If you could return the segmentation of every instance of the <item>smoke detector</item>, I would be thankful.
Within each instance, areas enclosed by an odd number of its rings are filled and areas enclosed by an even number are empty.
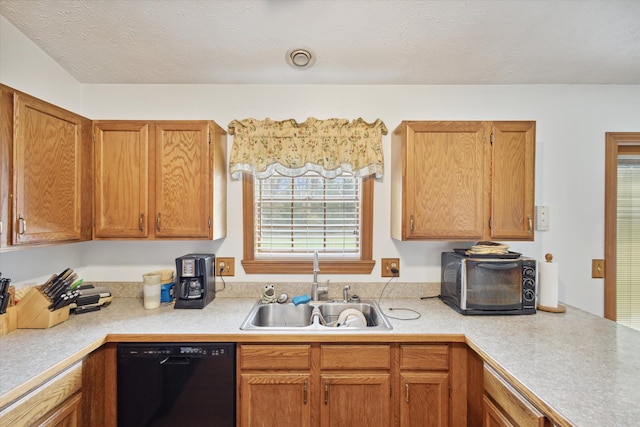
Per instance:
[[[289,65],[296,69],[300,70],[310,68],[315,62],[315,56],[312,51],[306,48],[296,48],[288,51],[286,55],[286,60]]]

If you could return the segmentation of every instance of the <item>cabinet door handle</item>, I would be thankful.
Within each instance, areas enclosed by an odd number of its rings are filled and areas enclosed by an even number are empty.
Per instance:
[[[27,230],[27,223],[25,218],[20,214],[18,220],[19,225],[18,229],[18,233],[19,235],[23,235],[26,234]]]
[[[406,403],[409,403],[409,389],[410,387],[408,382],[405,382],[406,395],[405,399]]]
[[[327,405],[328,405],[328,401],[329,387],[328,383],[325,383],[324,394],[324,404]]]
[[[410,231],[413,232],[414,230],[414,217],[412,214],[410,217]]]
[[[156,225],[156,229],[159,233],[161,230],[161,213],[159,213],[157,214]]]
[[[532,216],[531,215],[527,215],[528,221],[528,234],[531,234],[533,226]]]
[[[0,234],[4,233],[3,232],[3,223],[4,222],[0,221]]]
[[[304,381],[303,388],[303,402],[306,406],[307,402],[307,381]]]
[[[144,231],[143,226],[144,215],[145,214],[141,213],[139,219],[139,229],[140,231]]]

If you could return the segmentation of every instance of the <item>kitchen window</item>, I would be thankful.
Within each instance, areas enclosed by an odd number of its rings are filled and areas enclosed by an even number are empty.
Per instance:
[[[242,265],[246,273],[280,274],[312,272],[314,251],[319,253],[322,273],[341,273],[370,274],[375,263],[372,258],[373,177],[381,178],[383,174],[382,136],[388,133],[381,119],[369,124],[360,118],[352,121],[337,118],[322,120],[310,117],[305,122],[299,123],[293,119],[278,121],[253,119],[233,120],[229,125],[229,134],[235,135],[230,157],[229,168],[232,178],[243,178],[243,199],[244,249]]]
[[[321,261],[331,261],[322,264],[322,273],[350,273],[369,274],[375,265],[372,259],[372,237],[373,177],[359,178],[347,175],[329,179],[308,171],[304,176],[294,178],[277,175],[261,180],[245,173],[243,184],[244,238],[244,258],[242,263],[246,273],[311,273],[313,251],[318,250]]]

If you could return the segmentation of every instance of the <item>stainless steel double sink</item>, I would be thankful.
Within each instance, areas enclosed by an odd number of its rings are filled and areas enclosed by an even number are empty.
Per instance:
[[[266,304],[258,300],[247,316],[240,329],[245,330],[284,330],[288,331],[303,330],[324,330],[328,331],[349,330],[391,330],[392,326],[375,301],[346,302],[340,301],[313,301],[305,304],[295,305],[291,303],[280,304],[276,303]],[[360,327],[346,326],[334,327],[341,313],[348,309],[354,309],[363,315],[366,321],[366,327]]]

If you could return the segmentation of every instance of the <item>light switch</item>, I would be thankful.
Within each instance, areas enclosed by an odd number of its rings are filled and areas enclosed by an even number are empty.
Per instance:
[[[536,206],[536,230],[541,231],[549,231],[549,206]]]
[[[593,259],[592,262],[592,278],[604,278],[605,272],[605,265],[604,260],[600,259]]]

